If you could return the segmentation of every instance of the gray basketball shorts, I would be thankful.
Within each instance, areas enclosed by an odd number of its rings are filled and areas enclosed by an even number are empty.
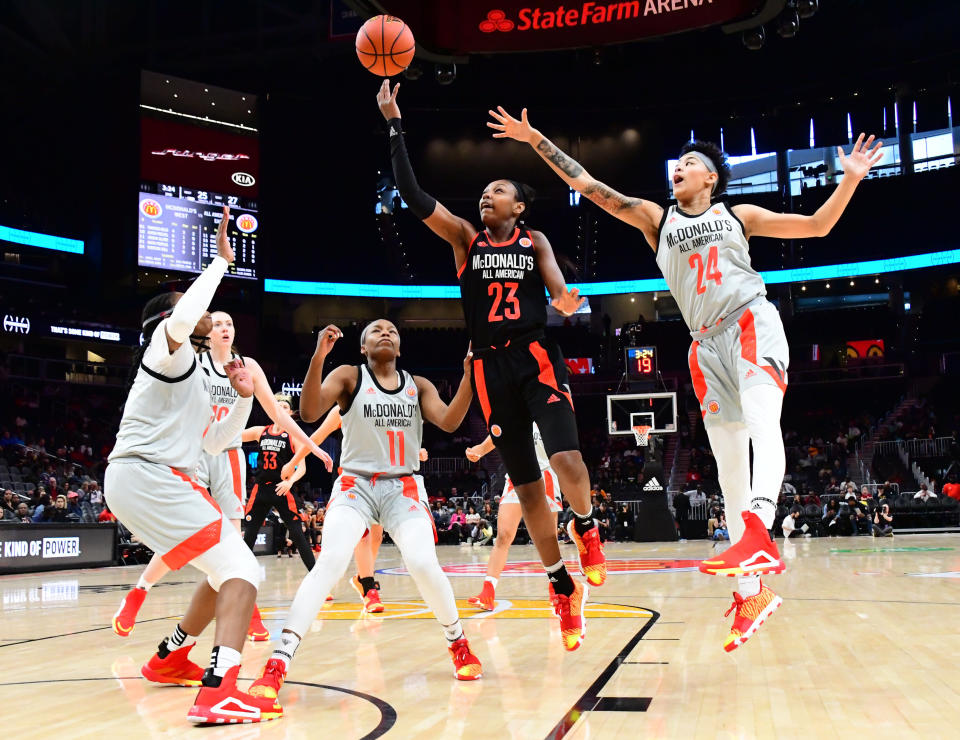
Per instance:
[[[227,518],[231,520],[243,519],[246,494],[246,474],[247,468],[242,449],[236,448],[225,450],[213,457],[204,451],[197,468],[197,480],[206,487]]]
[[[423,479],[420,475],[412,475],[395,478],[369,477],[344,473],[335,480],[327,511],[334,507],[347,506],[358,512],[368,527],[373,524],[381,524],[386,531],[393,533],[405,520],[425,517],[432,525],[435,543],[437,535],[433,517],[430,512]]]
[[[774,385],[785,392],[787,384],[787,369],[789,361],[789,349],[778,310],[770,303],[765,301],[745,310],[738,320],[718,334],[692,343],[687,356],[695,393],[699,403],[705,427],[720,423],[744,422],[740,399],[744,391],[756,385]]]

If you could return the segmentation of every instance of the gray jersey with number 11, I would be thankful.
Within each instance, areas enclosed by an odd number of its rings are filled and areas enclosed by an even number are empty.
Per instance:
[[[742,224],[725,202],[716,202],[700,215],[686,215],[674,204],[666,210],[660,228],[656,261],[691,333],[713,327],[731,312],[766,292],[762,278],[751,266],[748,244]]]
[[[342,473],[369,476],[396,477],[409,475],[418,470],[423,426],[418,390],[413,376],[399,369],[399,387],[395,390],[386,390],[378,383],[366,364],[358,367],[357,385],[349,408],[341,413],[343,438],[341,460]]]

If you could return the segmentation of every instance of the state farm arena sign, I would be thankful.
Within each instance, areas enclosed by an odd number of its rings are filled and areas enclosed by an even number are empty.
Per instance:
[[[671,34],[730,22],[747,18],[764,5],[764,0],[631,0],[623,2],[596,2],[592,0],[534,3],[508,0],[493,0],[489,3],[419,2],[412,0],[396,0],[384,3],[390,12],[403,18],[416,30],[418,40],[431,50],[458,54],[548,50],[621,43]]]

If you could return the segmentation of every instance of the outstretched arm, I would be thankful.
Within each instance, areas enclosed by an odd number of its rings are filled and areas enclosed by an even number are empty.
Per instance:
[[[492,437],[489,435],[478,445],[467,448],[465,454],[468,460],[472,462],[477,462],[479,459],[488,454],[495,449]]]
[[[495,120],[486,124],[498,132],[493,134],[494,138],[510,138],[530,144],[537,152],[566,183],[612,215],[641,230],[652,248],[656,249],[659,224],[664,210],[659,205],[639,198],[625,196],[592,177],[580,164],[562,151],[547,138],[529,124],[526,107],[522,110],[520,120],[514,118],[499,105],[497,111],[487,111]]]
[[[841,146],[837,148],[844,176],[840,183],[824,204],[812,215],[806,215],[774,212],[754,205],[742,204],[733,207],[733,211],[743,224],[746,237],[759,236],[787,239],[818,237],[826,236],[837,222],[848,204],[857,186],[870,170],[882,157],[882,140],[874,143],[875,138],[872,134],[864,143],[865,134],[861,133],[856,142],[850,155],[846,157]]]
[[[319,446],[330,434],[341,426],[341,419],[339,407],[334,404],[320,426],[310,437],[311,442]],[[313,448],[299,447],[291,460],[283,468],[281,472],[281,478],[286,479],[292,476],[295,469],[306,467],[300,465]],[[330,457],[324,453],[324,458]],[[332,465],[328,470],[332,469]]]
[[[538,268],[551,297],[551,305],[564,316],[570,316],[582,305],[586,298],[579,298],[579,289],[568,290],[549,241],[543,233],[538,231],[531,231],[535,249],[535,256]]]
[[[417,376],[415,378],[420,396],[421,411],[425,419],[448,433],[455,431],[462,423],[469,408],[472,398],[471,378],[473,353],[469,350],[464,360],[464,373],[457,391],[449,405],[442,400],[434,384],[425,378]]]
[[[241,434],[242,443],[257,441],[263,433],[266,427],[262,425],[260,426],[256,426],[245,428]]]
[[[401,115],[396,99],[400,86],[398,82],[391,93],[389,80],[385,78],[377,95],[377,101],[382,114],[388,123],[392,166],[395,181],[402,198],[408,205],[411,211],[439,236],[448,242],[453,248],[457,270],[466,260],[467,251],[477,229],[469,222],[453,214],[442,204],[421,189],[413,172],[406,149],[401,124]]]
[[[336,341],[342,337],[342,333],[335,325],[328,325],[318,334],[317,345],[301,390],[300,415],[303,420],[308,423],[314,422],[339,399],[342,388],[325,383],[323,377],[323,364]]]
[[[298,447],[306,447],[324,461],[328,471],[332,469],[332,461],[326,453],[314,444],[300,427],[286,411],[281,408],[274,395],[265,374],[259,364],[252,358],[245,358],[245,363],[250,370],[254,383],[254,395],[273,422],[289,434],[292,442]]]

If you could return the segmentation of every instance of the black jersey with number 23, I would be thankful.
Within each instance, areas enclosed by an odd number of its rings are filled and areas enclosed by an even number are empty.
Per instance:
[[[502,347],[511,339],[542,328],[546,325],[546,299],[544,282],[537,265],[533,240],[529,231],[517,228],[505,242],[495,243],[485,230],[478,233],[471,243],[466,260],[458,272],[466,324],[474,350],[489,347]]]

